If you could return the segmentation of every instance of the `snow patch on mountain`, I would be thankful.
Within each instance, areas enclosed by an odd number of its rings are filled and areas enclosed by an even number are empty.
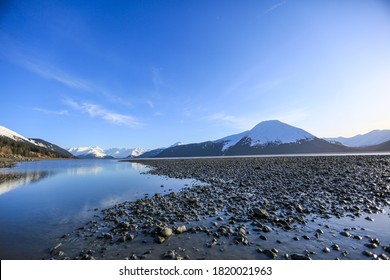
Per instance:
[[[0,126],[0,136],[3,136],[12,139],[16,141],[21,141],[30,143],[36,145],[36,143],[28,138],[21,135],[3,126]]]
[[[114,148],[104,149],[97,146],[95,147],[74,147],[67,150],[75,156],[83,158],[119,158],[134,157],[138,156],[146,151],[145,149],[141,148],[125,149],[127,148]]]
[[[272,120],[270,121],[264,121],[258,124],[250,130],[237,134],[225,137],[214,142],[224,142],[223,151],[235,145],[242,139],[245,137],[251,140],[250,145],[252,146],[263,145],[269,143],[275,143],[280,144],[293,143],[298,142],[302,140],[311,140],[316,137],[302,129],[294,127],[276,120]]]
[[[107,157],[107,154],[103,151],[105,150],[101,148],[97,146],[95,147],[74,147],[67,150],[73,155],[79,157],[90,157],[103,158]]]
[[[181,142],[177,142],[175,143],[168,147],[174,147],[183,145],[185,144]]]

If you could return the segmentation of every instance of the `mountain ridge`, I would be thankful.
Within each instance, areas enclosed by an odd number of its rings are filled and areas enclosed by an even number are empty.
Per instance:
[[[350,137],[343,137],[323,138],[328,141],[332,141],[333,142],[342,144],[346,146],[353,147],[365,147],[378,145],[390,140],[390,130],[382,130],[376,129],[364,134],[360,134]]]
[[[112,159],[117,158],[119,159],[137,157],[148,150],[141,148],[134,148],[130,149],[122,148],[114,148],[104,149],[98,146],[93,147],[86,146],[82,147],[74,147],[67,149],[70,153],[79,158],[88,159]]]
[[[270,120],[261,122],[249,130],[236,134],[230,135],[214,141],[207,141],[199,143],[194,143],[167,148],[156,155],[150,156],[159,158],[166,157],[182,157],[217,156],[263,155],[272,154],[290,154],[313,153],[324,153],[355,152],[355,149],[338,144],[331,143],[323,139],[321,139],[302,129],[281,122],[277,120]]]
[[[25,157],[40,158],[73,158],[74,156],[64,149],[56,145],[42,139],[36,138],[28,138],[14,131],[3,126],[0,126],[0,155],[5,156],[12,156],[17,155]]]

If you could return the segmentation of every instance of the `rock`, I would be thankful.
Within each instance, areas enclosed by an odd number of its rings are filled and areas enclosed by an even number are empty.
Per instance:
[[[339,245],[335,243],[335,244],[332,245],[332,249],[338,251],[340,251],[340,246]]]
[[[324,253],[329,253],[330,251],[331,250],[327,247],[326,246],[323,250]]]
[[[315,231],[319,234],[323,234],[324,233],[323,230],[319,229],[318,229]]]
[[[58,243],[57,245],[52,248],[51,248],[50,252],[51,250],[51,253],[55,251],[61,247],[62,245],[62,243]]]
[[[368,257],[373,257],[374,254],[370,251],[363,251],[362,254]]]
[[[163,257],[166,259],[170,259],[175,260],[177,256],[176,251],[174,250],[170,250],[166,252]]]
[[[297,241],[299,241],[300,240],[298,236],[295,236],[293,239]]]
[[[369,221],[374,221],[374,219],[368,216],[365,218],[365,219]]]
[[[128,234],[130,233],[126,234],[126,240],[130,240],[130,241],[134,239],[136,237],[132,234]]]
[[[375,243],[366,243],[365,246],[369,248],[374,249],[378,247],[379,246]]]
[[[386,260],[390,260],[390,258],[384,253],[383,253],[377,257],[379,258],[377,259]]]
[[[381,244],[378,238],[372,238],[371,237],[370,242],[379,246],[380,244],[381,246]]]
[[[254,216],[262,219],[267,219],[269,216],[269,214],[266,209],[264,209],[254,208],[253,210]]]
[[[266,236],[262,235],[260,235],[260,239],[265,240],[267,240]]]
[[[176,232],[180,234],[186,232],[187,230],[185,225],[183,225],[178,227],[177,226]]]
[[[344,231],[340,232],[340,234],[346,237],[348,237],[348,238],[352,236],[348,231]]]
[[[354,235],[353,238],[358,240],[362,240],[362,236],[356,235]]]
[[[165,242],[166,239],[164,237],[160,236],[156,236],[155,238],[155,242],[161,244],[164,242]]]
[[[296,207],[296,211],[300,213],[302,213],[304,209],[303,208],[302,206],[298,204]]]
[[[268,258],[273,259],[275,259],[277,255],[276,253],[270,250],[266,249],[264,251],[263,249],[263,254],[265,254]]]
[[[291,259],[294,260],[313,260],[310,257],[302,254],[291,254]]]
[[[161,236],[167,238],[171,236],[172,236],[173,232],[171,228],[167,227],[165,227],[161,232]]]
[[[264,225],[262,229],[264,233],[265,232],[268,233],[268,232],[272,232],[273,231],[272,228],[266,225]]]
[[[306,235],[301,236],[306,240],[310,240],[310,237]]]

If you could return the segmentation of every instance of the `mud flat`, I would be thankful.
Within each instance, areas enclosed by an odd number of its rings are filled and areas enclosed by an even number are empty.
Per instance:
[[[192,178],[204,183],[187,187],[176,193],[158,194],[131,202],[125,202],[103,210],[95,209],[95,215],[86,225],[62,236],[45,254],[44,258],[67,259],[308,259],[377,259],[388,260],[390,255],[390,156],[312,156],[307,157],[229,158],[201,159],[167,159],[134,161],[153,167],[149,173],[176,178]]]

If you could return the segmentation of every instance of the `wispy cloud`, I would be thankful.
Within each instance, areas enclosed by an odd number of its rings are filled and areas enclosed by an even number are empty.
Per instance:
[[[57,81],[70,88],[85,91],[96,91],[97,87],[90,82],[85,80],[74,77],[58,69],[51,67],[29,60],[24,60],[23,64],[27,69],[45,78]]]
[[[74,74],[64,70],[57,66],[42,60],[40,56],[28,49],[27,49],[17,42],[10,39],[0,32],[0,40],[5,44],[0,44],[0,55],[22,67],[46,79],[55,81],[67,87],[78,91],[85,92],[95,95],[104,97],[110,102],[127,106],[128,107],[133,107],[132,102],[119,96],[114,90],[105,88],[96,82],[88,79],[81,78]]]
[[[272,6],[265,11],[264,14],[267,14],[273,11],[278,8],[287,3],[287,1],[284,1],[280,2]]]
[[[87,114],[93,118],[99,118],[116,125],[132,127],[138,127],[144,125],[144,124],[135,118],[129,115],[120,114],[109,110],[100,106],[100,105],[85,102],[79,103],[71,99],[66,99],[65,103],[70,106],[74,109]]]
[[[43,109],[44,108],[36,108],[38,107],[32,109],[35,111],[36,111],[40,112],[44,114],[51,115],[67,115],[70,113],[66,110],[62,110],[58,111]]]

